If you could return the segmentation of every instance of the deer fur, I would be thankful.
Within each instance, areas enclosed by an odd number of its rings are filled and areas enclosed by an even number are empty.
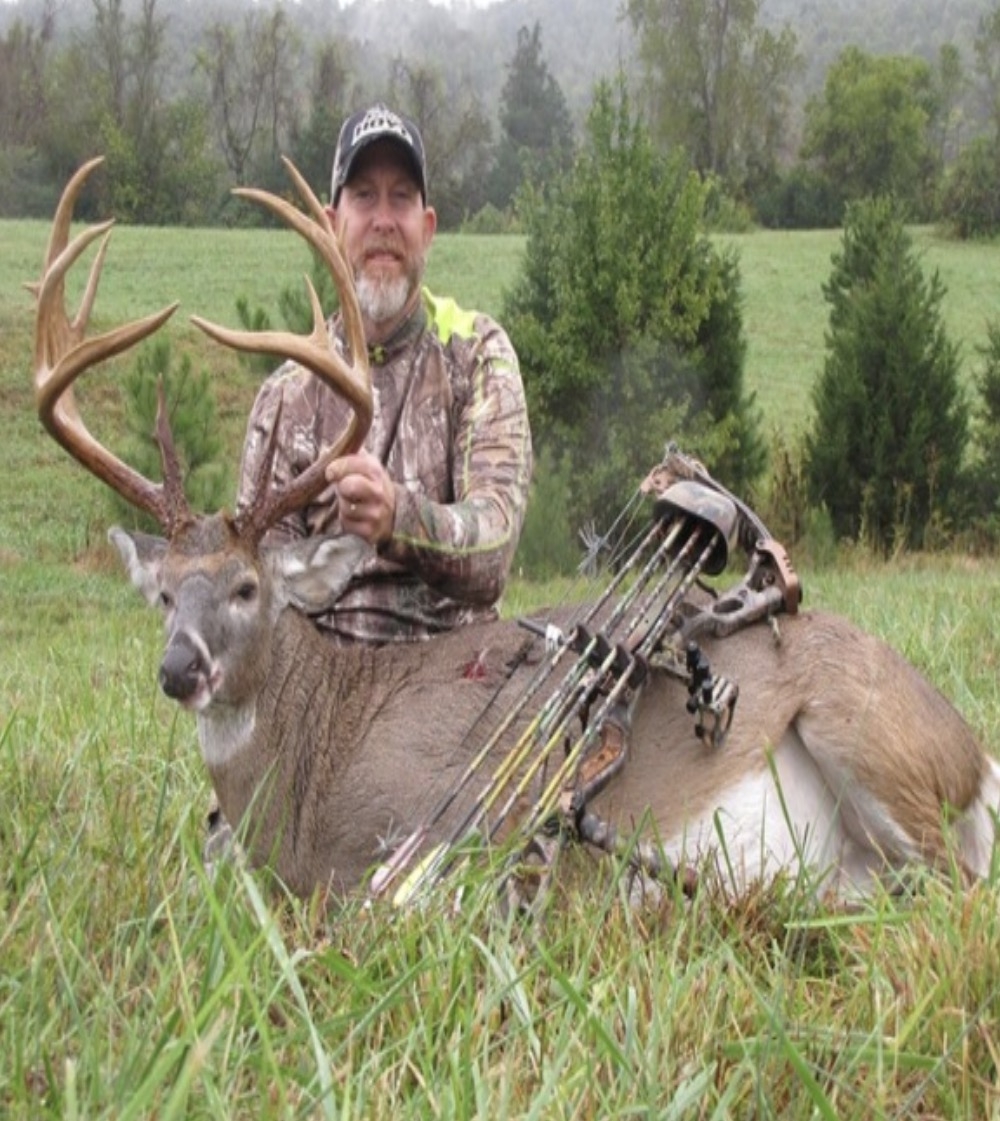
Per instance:
[[[136,587],[165,613],[167,640],[159,677],[165,692],[196,713],[202,752],[223,812],[239,831],[254,863],[272,868],[294,893],[355,888],[393,844],[419,825],[483,739],[469,733],[499,685],[504,688],[491,707],[501,712],[520,691],[529,663],[512,672],[531,638],[512,620],[464,628],[427,642],[383,647],[336,647],[320,634],[306,616],[334,601],[368,547],[355,538],[312,539],[253,553],[222,514],[192,522],[167,541],[114,529],[110,534]],[[626,832],[643,822],[674,862],[714,859],[733,890],[802,862],[831,876],[825,882],[838,891],[862,892],[887,871],[915,861],[983,876],[990,868],[1000,790],[1000,768],[981,749],[962,717],[919,673],[887,645],[834,615],[810,612],[780,618],[777,635],[764,623],[702,645],[716,669],[739,682],[740,698],[727,740],[715,750],[698,740],[682,682],[654,670],[635,711],[628,765],[594,803],[594,810]],[[442,839],[481,787],[478,781],[428,837],[428,843]]]

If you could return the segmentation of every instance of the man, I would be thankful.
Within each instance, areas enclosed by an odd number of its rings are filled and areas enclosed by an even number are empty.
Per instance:
[[[335,460],[326,471],[331,485],[312,506],[291,515],[269,531],[266,540],[322,534],[353,533],[375,546],[375,556],[362,564],[337,602],[314,621],[335,643],[422,640],[456,626],[495,617],[522,527],[532,468],[531,438],[517,357],[504,331],[487,315],[466,311],[422,288],[427,253],[436,230],[436,214],[428,204],[424,144],[414,123],[380,104],[348,117],[340,132],[333,165],[330,216],[353,271],[366,334],[373,383],[374,415],[362,452]],[[281,402],[273,478],[280,484],[304,470],[343,428],[350,408],[310,372],[289,361],[262,386],[250,415],[241,471],[239,506],[248,500]],[[213,798],[203,856],[209,865],[228,850],[232,833]],[[335,346],[346,347],[337,318]]]
[[[354,273],[368,345],[375,413],[362,452],[337,459],[326,472],[331,485],[314,504],[271,529],[271,535],[353,534],[368,540],[377,553],[357,571],[338,602],[315,620],[335,641],[383,642],[420,639],[496,613],[524,519],[531,472],[531,437],[517,357],[506,334],[489,316],[466,311],[422,287],[427,255],[438,221],[428,203],[424,144],[414,123],[379,104],[346,120],[336,143],[329,214]],[[288,362],[266,381],[252,410],[241,472],[241,500],[246,500],[275,418],[279,400],[283,400],[273,476],[278,484],[303,471],[342,428],[349,408],[309,372]],[[336,345],[345,346],[337,320]]]
[[[376,554],[362,565],[337,603],[315,621],[334,641],[382,642],[423,639],[461,624],[495,616],[521,531],[532,467],[531,438],[517,357],[505,332],[489,316],[464,310],[422,287],[426,258],[436,230],[436,213],[428,204],[424,146],[416,124],[380,104],[348,117],[340,132],[333,165],[330,216],[354,274],[367,339],[375,405],[373,422],[361,452],[334,461],[326,472],[331,485],[313,505],[281,522],[271,535],[355,534],[373,544]],[[274,478],[281,483],[304,470],[342,428],[349,408],[310,372],[288,362],[263,385],[251,414],[241,473],[241,500],[246,500],[282,400]],[[338,319],[336,346],[345,347]]]

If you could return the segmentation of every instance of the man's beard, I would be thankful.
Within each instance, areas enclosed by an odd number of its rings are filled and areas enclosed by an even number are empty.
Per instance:
[[[407,276],[390,277],[380,276],[374,277],[361,273],[356,278],[356,289],[358,300],[363,316],[375,325],[380,325],[395,319],[404,309],[412,292],[411,279]]]
[[[393,321],[403,312],[419,284],[423,269],[423,259],[404,262],[404,275],[387,275],[379,269],[368,273],[362,265],[355,270],[355,283],[358,300],[363,315],[376,326]]]

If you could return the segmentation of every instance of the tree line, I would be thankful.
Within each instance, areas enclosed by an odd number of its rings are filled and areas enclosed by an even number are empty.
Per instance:
[[[91,0],[89,19],[60,34],[63,12],[53,0],[43,0],[33,19],[15,17],[0,42],[0,217],[48,215],[64,181],[83,160],[99,150],[107,156],[107,176],[81,203],[81,216],[112,210],[121,221],[150,224],[223,224],[259,220],[229,200],[229,187],[249,183],[273,190],[282,184],[281,155],[290,155],[317,190],[325,191],[339,120],[366,100],[388,100],[416,118],[424,134],[429,176],[442,228],[454,228],[481,211],[510,214],[514,195],[525,176],[544,177],[567,166],[573,151],[573,121],[544,57],[540,25],[520,27],[506,73],[497,122],[479,95],[474,70],[403,52],[369,65],[373,50],[344,36],[306,34],[297,7],[280,3],[212,9],[216,17],[200,27],[180,60],[175,38],[190,9],[177,14],[161,0]]]
[[[518,223],[517,193],[525,183],[541,184],[571,165],[598,80],[623,75],[660,151],[681,154],[714,191],[708,217],[720,224],[759,223],[783,228],[841,224],[847,203],[874,193],[893,193],[915,221],[946,220],[963,236],[992,232],[1000,221],[1000,17],[981,3],[967,43],[939,42],[935,58],[915,53],[873,53],[861,45],[844,46],[817,75],[814,43],[783,0],[625,0],[615,11],[602,0],[573,0],[573,11],[560,21],[546,0],[450,10],[419,0],[339,7],[319,0],[246,6],[234,0],[179,7],[164,0],[98,0],[60,6],[56,0],[24,0],[6,7],[0,53],[0,217],[47,215],[67,174],[98,149],[107,155],[109,175],[83,208],[113,210],[122,222],[212,224],[261,220],[229,201],[228,189],[242,183],[276,188],[281,182],[280,155],[289,154],[321,191],[327,181],[337,122],[361,103],[381,97],[395,102],[417,119],[424,133],[435,200],[443,228],[508,229]],[[574,75],[572,97],[555,74],[568,74],[564,51],[584,52],[578,38],[563,47],[581,4],[606,41],[604,62],[587,54],[591,72]],[[482,32],[509,9],[546,15],[519,25],[502,56]],[[970,19],[971,1],[957,7]]]

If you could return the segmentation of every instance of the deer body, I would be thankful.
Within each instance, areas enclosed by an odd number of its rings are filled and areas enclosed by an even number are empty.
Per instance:
[[[955,856],[967,871],[982,874],[988,869],[994,825],[989,813],[1000,803],[998,774],[955,709],[891,648],[837,616],[810,612],[779,620],[780,642],[762,623],[704,647],[717,668],[740,683],[740,698],[728,740],[717,750],[706,749],[693,733],[679,682],[662,682],[647,709],[644,696],[634,730],[635,757],[604,798],[603,812],[615,816],[636,804],[645,792],[670,857],[723,849],[724,870],[742,883],[804,860],[821,869],[832,869],[844,888],[864,890],[883,869],[919,860],[941,867],[947,859],[947,825],[955,826],[960,835]]]
[[[292,603],[316,608],[335,596],[366,547],[352,538],[332,538],[243,555],[231,546],[219,518],[178,537],[179,545],[114,531],[113,537],[135,582],[152,602],[167,602],[168,638],[160,677],[167,693],[196,710],[202,751],[226,819],[240,827],[252,860],[273,868],[293,891],[355,887],[392,845],[420,826],[487,736],[477,722],[487,705],[502,713],[513,704],[542,654],[513,620],[468,627],[425,643],[380,647],[334,647]],[[956,710],[892,648],[834,615],[805,613],[780,619],[776,636],[765,623],[701,645],[719,672],[738,681],[741,695],[728,737],[719,748],[707,747],[696,734],[683,683],[662,671],[653,671],[635,713],[629,762],[593,807],[626,835],[644,823],[674,862],[697,860],[714,851],[726,878],[735,889],[801,861],[833,872],[837,888],[862,891],[883,871],[915,860],[944,867],[950,852],[965,871],[979,875],[988,869],[1000,786],[997,772]],[[429,830],[427,844],[444,839],[464,815],[520,728],[514,726],[451,810]]]

